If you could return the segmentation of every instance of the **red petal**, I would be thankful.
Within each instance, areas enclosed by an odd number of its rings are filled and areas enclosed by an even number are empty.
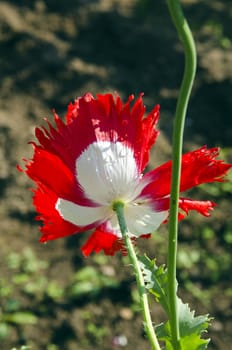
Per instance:
[[[55,207],[58,197],[54,192],[45,186],[40,184],[37,190],[33,190],[34,193],[33,202],[37,212],[39,214],[36,218],[36,220],[43,221],[43,225],[39,228],[42,234],[40,241],[43,242],[68,236],[74,234],[83,232],[93,228],[93,225],[89,225],[84,227],[80,227],[73,224],[63,219],[58,212]]]
[[[188,216],[188,214],[190,210],[194,210],[205,216],[210,216],[210,215],[209,211],[213,210],[213,209],[216,205],[214,202],[210,201],[198,201],[186,198],[179,198],[179,208],[182,209]],[[152,203],[155,211],[164,211],[169,209],[170,207],[170,197],[165,197],[167,198],[163,198],[156,200]],[[179,219],[183,219],[184,217],[183,213],[179,213]]]
[[[45,187],[41,185],[37,190],[33,190],[34,193],[33,202],[36,209],[39,214],[36,219],[43,221],[43,225],[40,229],[42,236],[40,240],[42,242],[59,238],[70,235],[75,233],[80,232],[80,228],[64,220],[59,214],[55,208],[56,203],[58,198],[54,192]]]
[[[70,140],[73,135],[70,135],[70,131],[68,126],[64,124],[54,111],[54,118],[57,128],[56,130],[46,118],[45,120],[48,126],[48,130],[44,125],[41,129],[37,128],[35,130],[35,134],[42,148],[52,153],[58,157],[73,171],[75,171],[75,151],[72,147]]]
[[[219,149],[215,148],[207,149],[205,146],[191,152],[187,153],[182,156],[182,167],[181,174],[180,193],[193,187],[204,183],[215,182],[222,182],[228,171],[232,166],[232,164],[227,164],[222,160],[215,160],[219,153]],[[147,178],[150,182],[147,187],[143,190],[142,195],[150,194],[152,197],[157,198],[166,196],[171,194],[170,193],[171,173],[172,161],[170,161],[151,171],[144,176],[144,180]]]
[[[36,129],[36,135],[42,147],[62,159],[65,164],[73,171],[75,171],[75,164],[76,160],[84,150],[92,143],[99,140],[115,142],[119,141],[125,143],[133,149],[139,170],[142,171],[147,164],[149,156],[149,151],[159,132],[155,129],[159,116],[159,106],[156,106],[150,113],[147,118],[144,118],[145,108],[142,101],[142,93],[135,102],[132,108],[130,106],[133,96],[129,97],[127,102],[124,105],[118,95],[115,102],[113,94],[97,95],[96,100],[91,94],[87,93],[68,106],[68,110],[66,116],[66,123],[65,125],[54,111],[54,117],[56,125],[56,129],[46,120],[48,128]]]
[[[185,154],[182,159],[181,187],[181,191],[184,191],[194,186],[205,183],[214,182],[222,182],[227,172],[232,166],[232,164],[227,164],[222,160],[216,160],[216,158],[219,154],[219,148],[214,148],[208,149],[205,145],[199,149],[195,151]]]
[[[70,195],[75,185],[75,181],[74,176],[64,163],[56,156],[36,146],[35,145],[34,152],[34,156],[32,161],[27,163],[25,172],[29,177],[37,183],[41,183],[46,186],[53,191],[60,197],[66,196],[70,196]]]
[[[123,240],[117,237],[116,235],[111,232],[107,231],[106,226],[108,225],[104,224],[103,224],[97,228],[91,235],[87,241],[81,249],[83,253],[83,255],[88,256],[93,252],[98,253],[103,250],[105,255],[109,255],[113,256],[116,252],[121,251],[122,255],[127,255],[127,253]],[[141,235],[140,238],[145,238],[147,239],[151,237],[150,233],[149,234]],[[132,240],[135,245],[136,243],[136,238],[133,237]]]
[[[179,201],[179,208],[181,208],[188,216],[188,212],[191,210],[194,210],[207,217],[210,216],[209,210],[210,211],[214,210],[212,209],[217,205],[213,202],[209,201],[197,201],[185,198],[180,198]]]
[[[89,205],[93,204],[89,200],[84,198],[81,190],[78,186],[75,176],[60,158],[38,146],[34,145],[34,155],[33,160],[26,162],[26,170],[18,169],[25,172],[37,185],[37,189],[33,190],[34,194],[33,200],[36,210],[39,214],[37,217],[38,220],[43,221],[43,225],[40,229],[42,233],[41,242],[66,236],[83,231],[89,227],[78,227],[64,220],[55,208],[58,198],[63,198],[84,205]]]
[[[81,249],[83,254],[83,255],[88,256],[93,252],[98,253],[102,250],[103,250],[105,255],[113,255],[118,251],[125,251],[125,248],[122,240],[120,239],[115,235],[110,232],[105,231],[103,227],[98,227],[91,235],[87,241]]]
[[[38,146],[34,145],[34,156],[32,160],[26,163],[26,169],[24,172],[33,180],[38,184],[42,184],[48,188],[52,191],[59,197],[72,201],[78,204],[84,205],[88,205],[93,206],[90,200],[85,198],[82,189],[78,185],[75,175],[63,162],[59,157],[45,150]]]

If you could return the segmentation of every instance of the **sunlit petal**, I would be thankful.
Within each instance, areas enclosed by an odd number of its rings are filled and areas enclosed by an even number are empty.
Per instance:
[[[155,211],[152,206],[147,203],[141,204],[131,203],[126,206],[124,211],[128,230],[131,237],[138,237],[144,234],[153,232],[167,219],[169,211],[168,210],[162,211]],[[117,232],[118,236],[121,237],[121,235],[119,227],[116,216],[111,217],[111,223],[114,231]]]
[[[109,216],[109,208],[101,206],[99,207],[90,207],[77,205],[77,204],[67,200],[60,198],[59,198],[56,203],[55,207],[63,219],[75,225],[84,227],[96,222],[97,223],[101,222],[102,221],[108,216]]]
[[[114,143],[106,141],[102,141],[100,142],[95,142],[86,149],[76,161],[76,168],[77,178],[86,196],[97,203],[104,205],[111,204],[114,200],[119,199],[129,202],[133,200],[140,192],[138,185],[140,178],[134,156],[133,152],[130,148],[119,142]]]

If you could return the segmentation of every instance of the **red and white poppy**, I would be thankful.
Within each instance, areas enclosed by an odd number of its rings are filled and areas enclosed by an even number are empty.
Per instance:
[[[103,250],[105,254],[112,255],[119,250],[124,250],[117,218],[113,208],[114,202],[121,200],[125,205],[125,217],[131,237],[135,240],[139,237],[146,237],[168,219],[169,211],[170,187],[172,162],[170,161],[143,175],[144,170],[149,160],[149,152],[159,133],[156,128],[159,116],[159,105],[155,106],[148,116],[144,117],[145,110],[141,94],[131,107],[133,96],[130,96],[124,105],[118,95],[115,99],[111,94],[99,95],[95,98],[88,93],[69,104],[65,122],[54,112],[55,127],[46,119],[47,127],[36,128],[35,132],[39,143],[32,143],[34,150],[33,160],[26,160],[25,172],[36,184],[33,201],[38,214],[37,219],[43,221],[41,242],[59,238],[88,230],[92,231],[90,237],[81,249],[84,255]],[[204,147],[183,155],[180,188],[181,192],[203,183],[218,181],[221,182],[232,165],[216,159],[219,153],[218,148],[208,148]],[[180,197],[179,206],[182,211],[181,218],[191,210],[195,210],[207,217],[215,205],[212,201],[197,201]]]

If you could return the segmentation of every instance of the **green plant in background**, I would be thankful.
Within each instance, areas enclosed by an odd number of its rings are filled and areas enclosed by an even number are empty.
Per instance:
[[[101,326],[95,324],[92,319],[92,314],[89,312],[84,312],[82,315],[82,319],[84,320],[86,328],[86,337],[81,341],[87,342],[89,345],[94,346],[100,345],[105,336],[109,334],[109,330],[105,327],[103,325],[99,325]]]
[[[104,267],[106,260],[104,256],[96,256],[94,259],[95,263],[95,267],[85,266],[72,275],[64,288],[55,280],[51,280],[43,273],[47,266],[48,262],[40,259],[30,248],[26,248],[21,252],[11,252],[7,257],[5,263],[12,274],[9,278],[0,280],[0,343],[10,337],[10,331],[11,327],[15,327],[21,330],[26,325],[36,325],[38,322],[38,312],[44,314],[49,313],[64,302],[72,304],[83,298],[90,300],[95,300],[105,291],[110,291],[120,289],[120,283],[115,275],[109,271],[101,271],[101,267]],[[97,327],[94,323],[90,313],[85,312],[82,317],[86,325],[86,331],[83,337],[83,343],[95,342],[95,344],[99,344],[106,335],[108,330],[103,327]],[[16,299],[15,295],[15,289],[20,289],[24,299],[27,298],[28,302],[31,306],[31,310],[25,310],[25,300],[22,302],[20,293]],[[46,350],[56,350],[59,348],[54,344],[48,344]],[[25,345],[20,348],[20,350],[33,348]]]
[[[58,300],[62,298],[64,291],[64,289],[54,281],[49,280],[44,273],[44,271],[48,266],[48,262],[37,258],[34,252],[29,248],[25,248],[22,253],[13,252],[8,256],[7,260],[7,264],[10,269],[18,271],[12,278],[12,283],[17,286],[23,286],[24,293],[36,300],[40,301],[47,297],[51,298],[51,300]]]
[[[223,49],[230,49],[232,46],[231,38],[228,37],[224,35],[224,30],[223,25],[219,22],[215,20],[209,19],[205,24],[203,28],[204,33],[209,34],[211,34],[213,37]]]
[[[37,318],[33,312],[24,309],[20,300],[16,299],[14,296],[14,289],[12,284],[8,282],[4,279],[0,279],[0,301],[1,299],[0,308],[0,342],[7,338],[9,334],[9,328],[12,326],[19,326],[27,324],[36,324]]]
[[[48,297],[53,302],[60,300],[63,295],[64,289],[59,286],[55,281],[51,281],[44,275],[44,271],[47,267],[47,262],[37,258],[34,252],[30,248],[26,248],[20,253],[13,252],[8,255],[6,259],[6,264],[13,273],[11,278],[0,280],[0,341],[2,341],[8,337],[10,328],[14,326],[19,329],[25,325],[36,325],[38,321],[38,318],[36,314],[38,311],[37,306],[40,302],[40,310],[45,305]],[[22,291],[24,296],[28,297],[31,306],[29,310],[25,308],[24,304],[21,296],[15,297],[15,289],[19,287]],[[25,350],[28,348],[25,345]]]
[[[119,281],[114,277],[107,276],[100,272],[101,271],[96,271],[96,268],[90,266],[86,266],[74,274],[73,279],[66,293],[72,298],[91,297],[95,297],[101,293],[105,288],[109,288],[113,289],[119,287]]]

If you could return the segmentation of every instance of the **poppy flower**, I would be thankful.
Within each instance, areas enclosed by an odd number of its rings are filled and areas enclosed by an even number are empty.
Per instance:
[[[95,98],[89,92],[68,105],[65,122],[54,112],[55,127],[46,119],[47,127],[36,128],[35,133],[39,143],[31,142],[34,149],[34,154],[32,160],[25,160],[25,172],[36,184],[33,200],[38,215],[37,219],[44,222],[40,229],[42,234],[40,241],[43,242],[86,231],[91,230],[90,237],[81,249],[84,255],[103,250],[106,255],[113,255],[117,250],[125,251],[116,215],[112,207],[116,201],[124,202],[124,211],[128,229],[133,240],[142,237],[148,238],[152,232],[168,219],[169,213],[170,189],[172,161],[167,162],[155,169],[143,174],[149,160],[149,152],[159,133],[156,127],[159,116],[159,109],[158,105],[144,118],[145,109],[141,94],[132,106],[133,95],[129,97],[127,102],[123,104],[119,96],[115,97],[111,94],[99,95]],[[207,182],[222,181],[227,172],[232,165],[216,159],[219,153],[219,148],[209,148],[205,146],[183,155],[182,160],[180,191],[185,191],[193,187]],[[181,197],[179,201],[180,219],[192,209],[207,217],[215,205],[212,201],[197,201]]]

